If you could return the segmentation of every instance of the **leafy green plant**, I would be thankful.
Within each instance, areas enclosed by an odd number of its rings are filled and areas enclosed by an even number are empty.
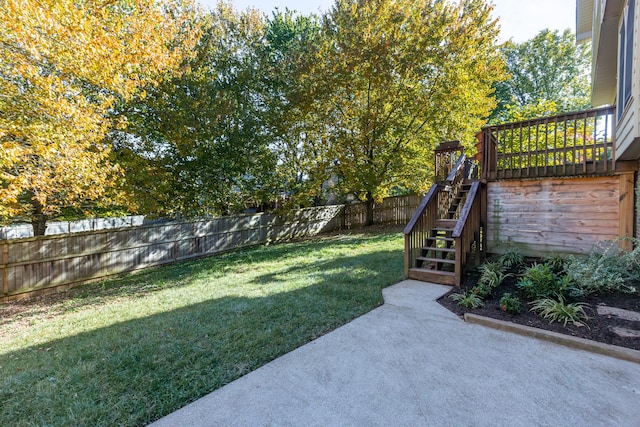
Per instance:
[[[471,292],[483,299],[484,299],[490,296],[493,290],[492,286],[488,284],[484,283],[478,283],[476,286],[471,289]]]
[[[504,266],[500,263],[494,262],[492,263],[485,263],[480,267],[481,275],[478,281],[478,285],[485,285],[490,287],[495,288],[500,285],[505,278],[510,275],[504,273]]]
[[[492,262],[484,262],[479,268],[481,272],[481,273],[490,272],[502,272],[506,269],[505,268],[500,262],[496,261]]]
[[[536,312],[551,323],[556,321],[563,322],[564,327],[570,322],[576,326],[588,326],[586,322],[590,319],[586,313],[585,308],[591,308],[588,304],[580,302],[574,303],[567,303],[561,294],[557,294],[554,298],[543,298],[535,300],[530,311]]]
[[[522,276],[516,285],[526,298],[532,300],[550,296],[559,291],[559,280],[552,270],[551,267],[545,264],[535,263],[525,270]]]
[[[544,259],[544,264],[549,266],[555,274],[561,274],[564,272],[565,266],[567,263],[567,259],[563,256],[558,254],[554,254]]]
[[[520,314],[522,307],[521,300],[517,297],[512,296],[511,293],[504,293],[499,302],[501,310],[506,312],[512,315]]]
[[[610,293],[614,292],[633,293],[637,292],[637,288],[631,284],[634,280],[640,280],[640,239],[629,239],[637,246],[634,250],[629,252],[619,249],[619,239],[602,242],[594,246],[586,259],[571,257],[565,268],[566,275],[570,277],[575,284],[575,289],[584,295],[595,293]]]
[[[468,308],[480,308],[484,307],[484,303],[482,299],[471,290],[464,293],[456,293],[449,296],[452,300],[457,302],[461,306]]]
[[[507,268],[515,268],[519,267],[523,265],[525,260],[523,254],[518,251],[514,249],[512,249],[501,255],[498,261],[500,264]]]

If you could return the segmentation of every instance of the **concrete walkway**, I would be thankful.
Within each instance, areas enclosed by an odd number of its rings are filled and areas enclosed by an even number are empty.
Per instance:
[[[448,287],[413,281],[405,281],[384,290],[385,305],[280,358],[156,422],[154,426],[498,426],[640,426],[640,365],[561,346],[464,322],[434,301],[448,291]]]

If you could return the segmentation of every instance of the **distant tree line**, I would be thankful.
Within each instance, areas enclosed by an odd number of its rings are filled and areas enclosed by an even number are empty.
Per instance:
[[[487,119],[504,120],[540,101],[557,103],[558,108],[572,107],[540,95],[566,93],[578,98],[586,96],[576,70],[561,68],[559,72],[570,74],[566,82],[534,74],[535,54],[557,54],[546,69],[577,53],[586,62],[586,52],[558,50],[569,34],[545,33],[540,42],[549,51],[497,45],[499,26],[485,0],[442,1],[382,0],[338,0],[325,15],[301,15],[285,9],[266,16],[254,10],[238,11],[222,0],[213,11],[204,11],[188,0],[114,0],[103,2],[68,0],[4,0],[0,12],[0,221],[26,220],[33,224],[35,234],[43,234],[48,219],[127,213],[163,216],[196,216],[225,214],[256,206],[307,206],[325,203],[330,194],[337,200],[355,199],[367,203],[370,221],[374,205],[387,195],[425,191],[433,180],[433,148],[439,141],[456,139],[470,145],[474,135]],[[579,93],[562,92],[555,83],[581,88]]]

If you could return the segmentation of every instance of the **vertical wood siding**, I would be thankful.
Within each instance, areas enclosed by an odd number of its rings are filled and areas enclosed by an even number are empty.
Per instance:
[[[490,182],[487,186],[487,232],[488,250],[492,253],[502,253],[510,249],[517,249],[528,256],[542,256],[553,253],[563,253],[586,254],[596,242],[617,238],[622,228],[620,209],[620,184],[622,176],[616,176],[581,178],[557,178]]]

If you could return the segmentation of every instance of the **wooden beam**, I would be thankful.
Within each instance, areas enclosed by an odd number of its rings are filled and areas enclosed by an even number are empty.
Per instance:
[[[629,238],[633,237],[634,203],[634,173],[624,173],[619,176],[619,207],[620,211],[619,222],[619,238]],[[628,240],[621,240],[620,245],[621,249],[629,251],[633,250],[632,242]]]

